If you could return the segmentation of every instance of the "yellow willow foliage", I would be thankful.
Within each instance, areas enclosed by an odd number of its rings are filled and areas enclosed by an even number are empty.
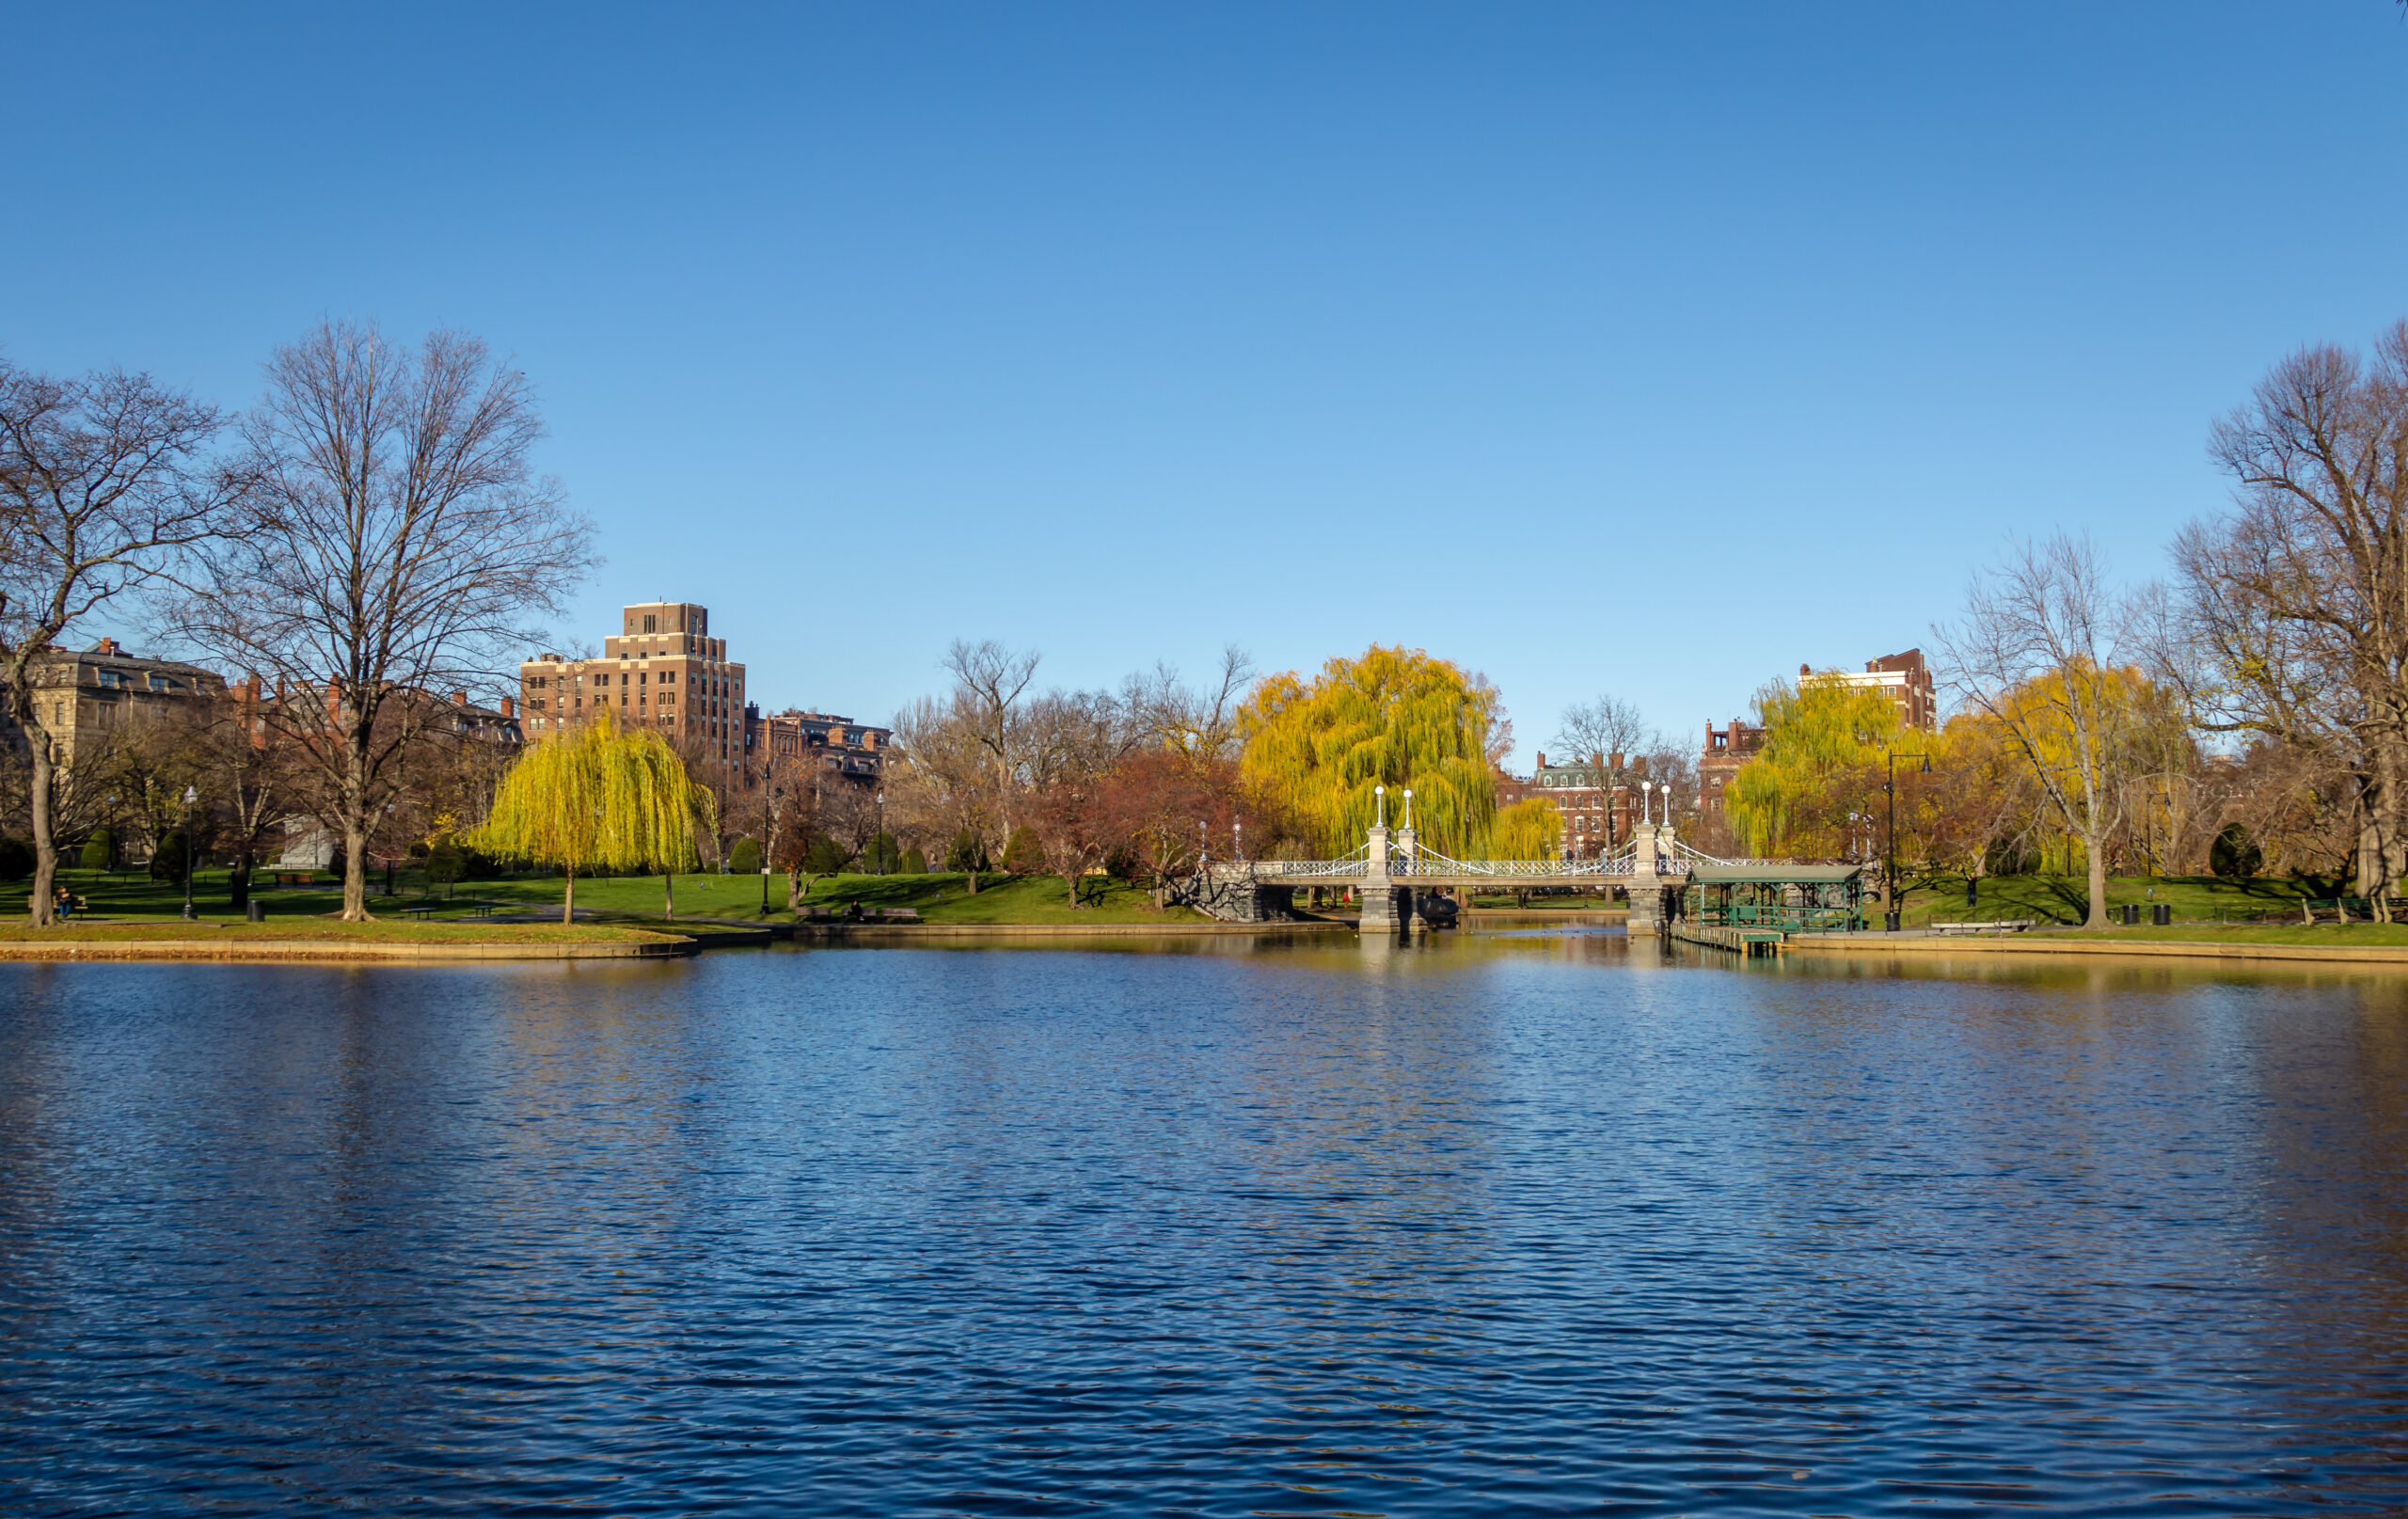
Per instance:
[[[1494,780],[1483,752],[1496,698],[1458,666],[1418,650],[1374,646],[1357,658],[1333,657],[1309,683],[1291,672],[1264,678],[1240,712],[1243,778],[1279,799],[1296,819],[1303,833],[1335,855],[1360,847],[1375,815],[1374,785],[1387,786],[1386,820],[1392,829],[1403,823],[1402,789],[1414,790],[1412,819],[1424,845],[1459,859],[1485,851],[1495,807]]]
[[[1879,785],[1868,773],[1881,764],[1885,751],[1899,744],[1904,723],[1893,701],[1878,691],[1847,684],[1828,673],[1804,677],[1795,689],[1778,682],[1760,697],[1760,720],[1766,733],[1762,750],[1734,776],[1725,792],[1726,815],[1758,856],[1832,856],[1844,853],[1848,812],[1869,805],[1868,788]]]
[[[1993,742],[2025,771],[2044,770],[2079,808],[2086,780],[2099,795],[2111,798],[2139,777],[2188,770],[2195,762],[2195,750],[2178,698],[2132,667],[2098,667],[2079,660],[2009,689],[1997,703],[1998,714],[1977,713],[1972,721],[1993,735]],[[2076,875],[2087,866],[2083,840],[2050,807],[2034,806],[2030,833],[2043,869]],[[2077,728],[2076,712],[2088,731],[2087,744]]]
[[[1560,857],[1564,828],[1562,816],[1551,799],[1535,797],[1497,811],[1491,833],[1491,857],[1511,860],[1551,860]]]
[[[696,868],[696,823],[709,827],[715,811],[710,792],[694,784],[678,757],[659,733],[648,728],[620,729],[607,708],[594,721],[542,737],[525,749],[501,782],[487,821],[469,836],[474,847],[488,853],[578,870],[683,871]]]

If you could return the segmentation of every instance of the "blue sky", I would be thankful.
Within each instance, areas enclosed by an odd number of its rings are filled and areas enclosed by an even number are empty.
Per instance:
[[[544,462],[598,524],[607,563],[562,637],[598,642],[625,600],[702,599],[763,699],[879,720],[941,680],[936,660],[956,635],[1038,647],[1059,684],[1104,684],[1160,657],[1199,672],[1233,639],[1270,670],[1401,641],[1482,669],[1503,688],[1527,762],[1566,703],[1611,690],[1677,735],[1735,716],[1766,677],[1923,643],[2006,532],[2086,528],[2130,575],[2153,575],[2171,532],[2225,498],[2202,451],[2207,428],[2281,354],[2306,340],[2362,342],[2408,306],[2408,26],[2387,0],[2156,5],[1031,5],[721,8],[19,8],[12,27],[13,234],[0,248],[0,343],[32,367],[138,367],[230,403],[252,400],[263,354],[326,313],[474,330],[531,373],[553,428]]]

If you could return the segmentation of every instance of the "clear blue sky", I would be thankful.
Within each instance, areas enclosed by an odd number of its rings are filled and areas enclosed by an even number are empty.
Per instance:
[[[957,634],[1039,647],[1056,682],[1102,684],[1160,657],[1198,671],[1232,638],[1276,669],[1400,640],[1481,668],[1503,687],[1527,761],[1567,702],[1613,690],[1677,734],[1735,715],[1766,676],[1916,645],[2009,529],[2088,528],[2130,574],[2151,575],[2174,529],[2222,500],[2204,432],[2275,357],[2306,340],[2363,340],[2408,307],[2408,31],[2389,0],[2153,5],[1042,5],[649,8],[17,7],[10,24],[11,236],[0,245],[0,340],[22,364],[138,366],[231,403],[254,398],[261,356],[325,313],[474,330],[535,377],[553,430],[545,462],[599,524],[607,564],[564,635],[598,642],[624,600],[703,599],[764,699],[879,719],[940,680],[935,661]]]

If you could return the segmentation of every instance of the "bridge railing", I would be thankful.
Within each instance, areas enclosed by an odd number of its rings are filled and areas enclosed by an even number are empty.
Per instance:
[[[1520,860],[1459,861],[1425,855],[1418,859],[1400,859],[1390,862],[1390,874],[1402,879],[1424,876],[1477,876],[1502,878],[1595,878],[1629,874],[1628,861],[1596,860],[1575,861]]]

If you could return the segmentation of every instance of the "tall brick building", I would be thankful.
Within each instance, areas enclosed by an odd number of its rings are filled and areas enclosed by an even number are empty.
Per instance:
[[[602,657],[573,661],[550,653],[520,665],[525,730],[531,739],[581,722],[607,707],[623,722],[656,726],[673,742],[691,741],[705,753],[732,765],[746,758],[745,666],[728,660],[725,641],[709,636],[707,609],[691,603],[651,603],[625,607],[621,634],[605,639]]]
[[[1811,678],[1835,681],[1843,685],[1875,690],[1892,698],[1908,728],[1925,732],[1936,731],[1938,707],[1935,683],[1919,648],[1868,661],[1863,672],[1831,672],[1816,676],[1809,665],[1800,664],[1800,681]]]

